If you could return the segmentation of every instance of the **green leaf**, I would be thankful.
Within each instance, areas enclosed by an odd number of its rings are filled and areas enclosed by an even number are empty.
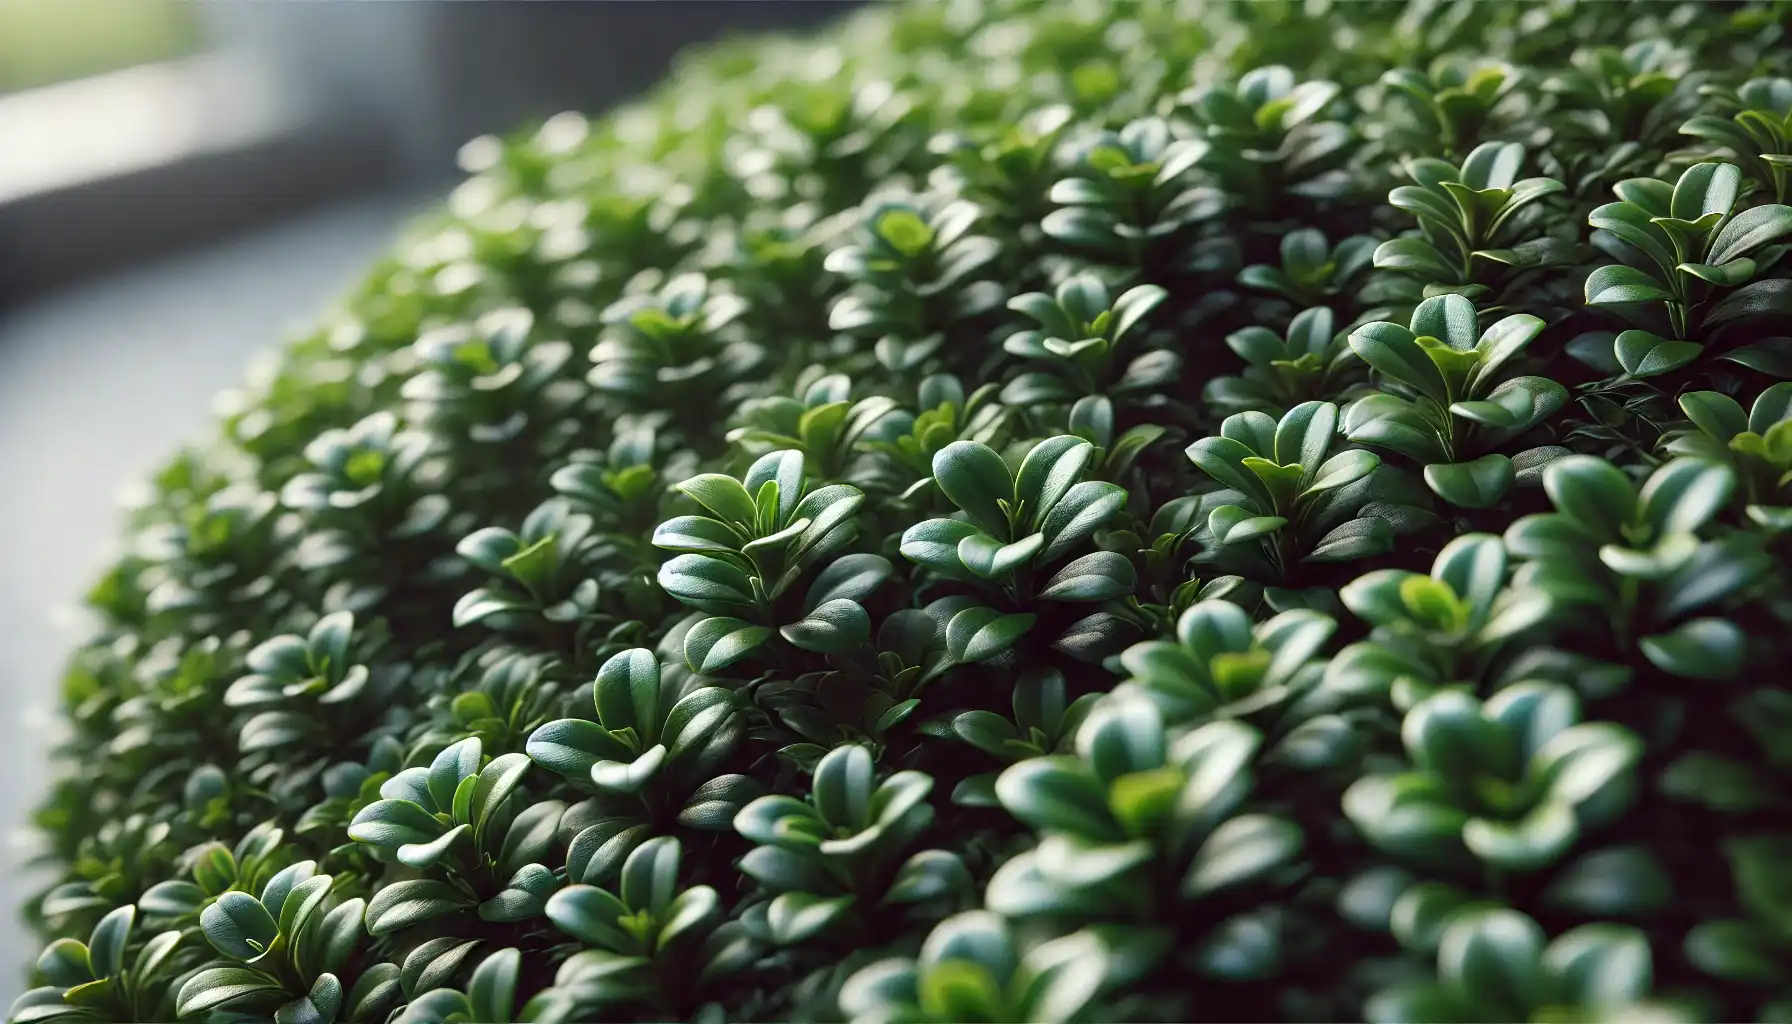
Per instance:
[[[786,848],[771,846],[760,846],[750,851],[739,863],[741,872],[771,892],[796,892],[831,889],[824,863],[816,857],[803,855]]]
[[[1507,557],[1499,538],[1488,534],[1465,534],[1454,539],[1439,553],[1433,564],[1432,577],[1448,585],[1452,593],[1466,602],[1470,608],[1483,615],[1491,608],[1505,581]]]
[[[949,960],[933,965],[921,973],[918,994],[920,1010],[933,1020],[956,1021],[980,1021],[1000,1019],[1003,1005],[1002,992],[998,981],[981,965],[961,960]]]
[[[1016,569],[1030,561],[1045,546],[1045,536],[1040,533],[1035,533],[1012,543],[1004,544],[984,533],[979,532],[966,537],[958,543],[957,554],[960,562],[980,579],[999,579],[1007,576]]]
[[[587,777],[592,766],[600,760],[625,758],[631,755],[630,749],[612,737],[597,724],[581,719],[561,719],[542,725],[529,736],[525,748],[529,757],[544,768],[570,778],[583,779]]]
[[[1266,413],[1255,411],[1246,411],[1226,417],[1221,423],[1221,436],[1238,442],[1248,449],[1248,456],[1273,461],[1275,450],[1275,434],[1278,421]]]
[[[1640,847],[1629,846],[1597,851],[1581,857],[1556,876],[1543,897],[1547,904],[1587,916],[1629,918],[1645,916],[1666,906],[1672,901],[1673,889],[1670,878],[1652,854]]]
[[[1792,313],[1792,279],[1774,277],[1754,281],[1730,293],[1705,313],[1702,328],[1709,330],[1737,320],[1757,320],[1783,323],[1786,316]],[[1750,347],[1733,351],[1726,358],[1739,358],[1746,350],[1752,353],[1744,366],[1760,362],[1770,365],[1783,365],[1783,355],[1770,347],[1758,348]],[[1779,377],[1784,373],[1769,370]]]
[[[1699,356],[1705,346],[1692,342],[1667,340],[1643,330],[1628,330],[1619,334],[1614,343],[1614,354],[1624,371],[1634,377],[1644,378],[1670,372],[1691,362]]]
[[[1748,414],[1735,399],[1715,391],[1684,392],[1678,399],[1679,407],[1698,429],[1727,444],[1731,438],[1750,429]]]
[[[957,855],[938,850],[920,851],[908,859],[899,870],[884,897],[885,903],[921,903],[969,891],[973,886],[973,881],[963,862]]]
[[[1190,959],[1195,970],[1202,975],[1224,982],[1263,982],[1274,976],[1281,960],[1283,938],[1274,928],[1275,919],[1260,911],[1247,911],[1220,922],[1194,950]]]
[[[333,973],[341,973],[364,935],[365,899],[355,898],[343,902],[325,914],[315,934],[309,938],[310,948],[315,954],[315,964],[309,965]],[[144,969],[140,962],[139,973]]]
[[[260,901],[246,893],[232,890],[223,894],[201,913],[201,927],[208,942],[223,955],[244,962],[253,962],[269,950],[279,933],[277,922]]]
[[[964,741],[993,756],[1007,758],[1009,750],[1007,744],[1020,741],[1020,735],[1009,721],[992,712],[975,710],[956,715],[952,723],[953,732]]]
[[[649,826],[624,817],[609,817],[581,830],[572,840],[567,853],[567,878],[577,883],[597,885],[605,884],[618,874],[626,856],[637,845],[649,838]]]
[[[1385,322],[1376,322],[1364,326],[1351,333],[1348,340],[1354,352],[1373,368],[1388,377],[1411,387],[1440,404],[1447,405],[1449,401],[1448,388],[1442,373],[1423,348],[1418,345],[1412,332],[1396,324]]]
[[[879,555],[856,553],[836,558],[816,576],[805,597],[805,607],[812,611],[824,604],[836,600],[865,601],[893,574],[893,567],[889,560]]]
[[[733,819],[732,827],[744,837],[755,843],[785,845],[795,843],[804,848],[816,847],[820,841],[812,835],[807,835],[811,825],[819,825],[819,815],[811,805],[793,797],[775,794],[758,797],[745,805]]]
[[[1421,219],[1421,223],[1433,224],[1440,232],[1460,235],[1460,218],[1455,202],[1427,188],[1412,186],[1398,186],[1388,193],[1388,203],[1397,208],[1409,211]]]
[[[766,918],[773,941],[781,945],[791,945],[806,941],[824,932],[850,910],[854,901],[853,896],[825,897],[806,892],[787,892],[775,898],[769,906]]]
[[[499,950],[485,957],[473,971],[467,986],[466,1000],[473,1019],[494,1024],[512,1024],[521,962],[521,952],[514,947]]]
[[[1280,516],[1255,516],[1249,511],[1237,505],[1223,505],[1215,508],[1209,515],[1208,526],[1216,542],[1222,546],[1239,543],[1272,534],[1287,524],[1288,520]]]
[[[657,950],[663,951],[682,939],[697,937],[707,930],[720,915],[720,902],[714,888],[699,885],[685,890],[672,901],[663,914],[663,923],[657,941]]]
[[[771,628],[728,617],[710,617],[698,622],[686,635],[684,643],[684,658],[693,671],[703,674],[714,674],[748,657],[772,635]]]
[[[1077,754],[1086,761],[1098,779],[1110,783],[1124,775],[1155,770],[1164,764],[1166,743],[1163,720],[1154,703],[1132,694],[1102,702],[1092,709],[1076,736]]]
[[[989,659],[1012,647],[1033,625],[1037,616],[1031,613],[1004,614],[985,606],[975,606],[958,611],[946,626],[946,644],[948,655],[956,662],[973,663]]]
[[[912,1005],[919,1001],[913,962],[902,958],[891,957],[879,960],[861,968],[845,981],[840,990],[838,998],[840,1008],[853,1019],[885,1012],[891,1005]]]
[[[1243,443],[1231,437],[1209,437],[1195,441],[1186,449],[1185,454],[1197,468],[1222,484],[1257,499],[1263,507],[1271,507],[1269,495],[1259,478],[1244,467],[1244,460],[1256,456],[1255,452]]]
[[[1503,143],[1489,142],[1480,145],[1470,152],[1461,167],[1461,181],[1476,191],[1495,189],[1510,189],[1522,166],[1525,154],[1524,147],[1516,142]]]
[[[380,889],[367,904],[366,921],[369,934],[377,937],[395,932],[414,924],[473,906],[475,902],[447,883],[430,879],[393,882]]]
[[[171,916],[183,916],[197,911],[206,898],[206,892],[195,884],[181,880],[169,880],[152,885],[139,899],[137,905],[141,912],[148,915]]]
[[[769,453],[759,458],[750,468],[743,482],[748,493],[754,496],[758,531],[762,536],[786,527],[794,518],[799,501],[803,500],[805,457],[801,451],[785,450]],[[768,493],[775,495],[775,504],[767,506]],[[776,485],[770,493],[766,489],[768,484]],[[766,517],[768,512],[772,520],[768,524]]]
[[[1475,907],[1464,893],[1449,885],[1438,883],[1407,884],[1410,878],[1402,873],[1396,877],[1403,890],[1396,893],[1387,911],[1387,926],[1397,941],[1408,951],[1425,955],[1434,955],[1446,927],[1467,909]]]
[[[494,758],[479,774],[471,795],[469,823],[474,827],[476,840],[483,840],[487,833],[487,827],[492,817],[521,782],[530,765],[530,757],[519,753],[507,753]]]
[[[1551,501],[1560,512],[1586,527],[1596,541],[1618,537],[1636,513],[1636,495],[1629,480],[1620,470],[1601,459],[1582,455],[1571,455],[1553,461],[1544,472],[1544,487]]]
[[[1381,459],[1373,453],[1358,449],[1353,449],[1340,452],[1322,463],[1299,497],[1303,499],[1331,490],[1346,486],[1367,476],[1380,465]]]
[[[1783,933],[1792,922],[1792,874],[1787,871],[1787,855],[1792,844],[1783,836],[1755,836],[1734,838],[1725,843],[1724,851],[1733,875],[1739,903],[1759,920],[1770,924]]]
[[[1425,299],[1414,309],[1409,325],[1411,333],[1417,336],[1440,339],[1451,350],[1459,352],[1475,349],[1478,327],[1474,306],[1469,299],[1459,294],[1446,294]]]
[[[900,550],[902,556],[928,569],[956,578],[972,578],[972,574],[965,568],[960,555],[961,546],[966,539],[990,536],[975,524],[955,519],[930,519],[910,527],[902,535]]]
[[[620,795],[632,795],[638,793],[659,771],[666,761],[667,749],[664,745],[657,744],[644,751],[638,756],[625,761],[607,760],[597,762],[590,770],[590,778],[593,785],[605,792]]]
[[[704,473],[690,478],[674,486],[675,490],[690,496],[712,513],[721,522],[750,530],[756,520],[757,509],[752,496],[742,484],[732,476],[716,473]]]
[[[1549,796],[1577,807],[1623,797],[1629,776],[1642,753],[1642,745],[1635,735],[1621,727],[1608,723],[1586,723],[1563,730],[1546,742],[1533,758],[1532,771],[1545,782]]]
[[[281,935],[296,936],[307,933],[307,927],[312,917],[329,894],[333,881],[331,875],[314,875],[297,884],[281,904],[278,915],[278,929]]]
[[[1682,533],[1691,533],[1702,527],[1727,504],[1735,487],[1735,474],[1727,465],[1694,458],[1674,459],[1653,473],[1639,495],[1643,517],[1653,528],[1657,537]]]
[[[1452,991],[1438,984],[1411,984],[1377,991],[1364,1005],[1363,1015],[1368,1024],[1408,1024],[1415,1021],[1468,1021],[1474,1019],[1473,1014],[1462,1006],[1462,1000]]]
[[[37,959],[36,968],[51,985],[68,988],[96,980],[88,948],[77,940],[66,938],[59,938],[50,942]]]
[[[1040,442],[1028,452],[1014,481],[1014,496],[1022,502],[1034,521],[1038,521],[1051,510],[1077,480],[1094,455],[1094,445],[1084,439],[1070,435],[1059,435]]]
[[[482,754],[482,743],[476,736],[449,745],[434,758],[426,776],[429,796],[436,811],[446,812],[455,806],[456,793],[462,781],[478,772]]]
[[[997,915],[985,910],[971,910],[948,918],[935,927],[920,951],[919,964],[924,968],[954,961],[978,965],[994,978],[1007,979],[1013,975],[1017,967],[1017,953],[1006,922]]]
[[[633,911],[647,910],[655,919],[663,919],[674,898],[678,893],[677,876],[682,851],[679,841],[672,837],[656,837],[636,848],[625,861],[620,878],[619,889],[622,900]]]
[[[1244,815],[1227,821],[1218,827],[1200,847],[1181,883],[1181,892],[1187,897],[1199,897],[1218,890],[1247,884],[1283,868],[1299,854],[1303,844],[1303,835],[1299,827],[1283,819],[1264,815]]]
[[[652,736],[660,722],[660,668],[653,652],[642,648],[635,648],[614,654],[600,667],[593,685],[594,701],[599,721],[610,732],[632,727],[640,736]]]
[[[1738,258],[1720,266],[1695,263],[1679,263],[1676,269],[1706,282],[1723,287],[1734,287],[1745,283],[1753,277],[1756,270],[1755,261],[1745,258]]]
[[[183,1017],[205,1013],[228,1004],[238,1007],[249,1005],[254,1000],[284,996],[284,989],[277,979],[262,972],[238,967],[223,967],[204,970],[186,980],[176,998],[175,1013]]]
[[[549,534],[503,560],[502,568],[533,594],[539,596],[547,590],[552,576],[561,559],[557,534]]]
[[[808,524],[801,528],[795,550],[799,554],[806,554],[850,520],[863,505],[866,496],[858,488],[844,484],[828,484],[811,490],[803,496],[784,520],[783,531],[796,531],[801,524]],[[771,544],[773,535],[768,534],[756,542],[763,546]]]
[[[1029,759],[1007,769],[997,778],[996,793],[1004,808],[1011,814],[1033,828],[1067,833],[1099,840],[1118,841],[1122,838],[1110,812],[1106,790],[1084,763],[1074,758],[1054,756]]]
[[[390,963],[376,963],[364,969],[344,1000],[348,1009],[344,1015],[352,1019],[375,1019],[394,1003],[403,998],[399,967]]]
[[[1700,922],[1687,934],[1684,944],[1685,956],[1700,970],[1720,979],[1760,985],[1779,984],[1784,976],[1777,936],[1763,926],[1750,922],[1730,920]]]
[[[604,889],[589,885],[572,885],[556,892],[546,901],[545,914],[556,927],[584,944],[614,951],[627,951],[631,946],[631,939],[618,923],[631,912],[623,901]]]
[[[1543,331],[1543,320],[1528,314],[1514,314],[1499,319],[1482,334],[1474,346],[1480,355],[1480,364],[1475,370],[1474,381],[1479,382],[1493,376],[1493,372],[1523,350]]]
[[[751,778],[737,774],[719,776],[704,783],[689,797],[679,815],[678,823],[687,827],[709,830],[725,830],[731,828],[734,819],[742,807],[761,793],[762,789]]]
[[[1655,301],[1671,300],[1675,297],[1672,291],[1655,278],[1639,270],[1620,264],[1598,267],[1585,281],[1585,302],[1590,305],[1622,304]]]
[[[1465,846],[1486,864],[1498,870],[1518,873],[1532,871],[1552,863],[1568,849],[1579,836],[1579,828],[1573,809],[1564,803],[1546,800],[1538,805],[1526,816],[1516,821],[1503,821],[1476,817],[1465,824],[1462,835]]]
[[[1420,238],[1403,237],[1380,243],[1373,255],[1373,265],[1377,268],[1414,274],[1424,280],[1442,282],[1457,280],[1461,270],[1449,262],[1434,244]]]
[[[399,978],[402,988],[414,993],[428,990],[448,981],[479,944],[477,939],[463,939],[452,936],[442,936],[424,941],[403,957]]]
[[[1740,169],[1732,164],[1717,162],[1702,162],[1687,168],[1673,187],[1669,210],[1670,215],[1678,220],[1695,221],[1709,214],[1727,215],[1735,204],[1740,190],[1742,178]]]
[[[1650,662],[1664,671],[1685,678],[1714,680],[1732,678],[1740,671],[1745,658],[1747,635],[1730,620],[1715,618],[1702,618],[1688,621],[1670,632],[1642,637],[1638,644]]]
[[[1109,334],[1117,341],[1125,337],[1147,315],[1168,298],[1168,292],[1160,286],[1146,284],[1135,286],[1122,293],[1112,304],[1114,319]]]
[[[1103,601],[1122,597],[1132,592],[1137,582],[1133,563],[1121,554],[1110,551],[1097,551],[1072,560],[1043,584],[1037,595],[1040,599],[1079,602]]]
[[[875,230],[878,236],[899,252],[908,257],[916,257],[934,243],[934,230],[915,212],[905,209],[892,209],[884,212],[877,218]]]
[[[843,653],[858,649],[868,643],[870,636],[870,619],[863,607],[853,600],[837,599],[823,603],[802,620],[781,627],[780,634],[793,645],[807,651],[826,654]]]
[[[1562,935],[1550,944],[1543,958],[1544,967],[1556,978],[1563,1002],[1585,1007],[1616,1011],[1632,1006],[1648,996],[1652,982],[1652,959],[1648,940],[1636,929],[1619,925],[1599,923],[1580,926]]]
[[[1440,441],[1436,427],[1425,419],[1414,404],[1391,394],[1375,393],[1358,400],[1350,406],[1345,416],[1346,430],[1351,441],[1386,448],[1420,462],[1441,461],[1449,456]]]
[[[1742,211],[1726,222],[1713,239],[1706,257],[1707,263],[1720,266],[1741,258],[1762,246],[1792,232],[1792,207],[1778,204],[1767,204]]]
[[[1395,533],[1392,525],[1388,520],[1378,517],[1365,517],[1348,521],[1330,531],[1316,543],[1304,560],[1312,562],[1328,562],[1345,561],[1385,553],[1394,549]]]
[[[1490,454],[1467,463],[1451,464],[1431,464],[1424,467],[1424,479],[1433,492],[1453,505],[1463,508],[1479,509],[1492,507],[1503,498],[1515,482],[1516,474],[1512,461],[1504,455]]]
[[[518,552],[523,546],[516,535],[501,529],[488,527],[477,531],[462,539],[456,546],[456,551],[460,556],[491,575],[504,575],[504,561]],[[303,642],[297,637],[278,637],[252,652],[248,660],[249,666],[259,672],[270,672],[274,663],[292,663],[290,649],[297,647],[297,658],[304,659]],[[272,646],[277,643],[287,646],[279,649]],[[263,657],[254,656],[259,652]]]
[[[1308,402],[1297,406],[1284,415],[1277,425],[1275,435],[1274,460],[1281,465],[1300,465],[1306,470],[1300,482],[1303,487],[1311,485],[1338,431],[1339,411],[1337,406],[1328,402]]]
[[[1046,547],[1038,557],[1041,563],[1048,564],[1063,556],[1110,521],[1126,505],[1127,493],[1121,486],[1103,481],[1083,481],[1073,486],[1038,525],[1046,541]]]
[[[658,582],[662,589],[680,601],[706,611],[753,608],[755,604],[753,588],[746,572],[738,566],[720,559],[698,554],[681,554],[668,561],[659,569]]]
[[[92,973],[95,978],[104,978],[120,974],[124,967],[124,954],[135,918],[136,908],[127,904],[108,912],[93,929],[87,946]]]
[[[1113,402],[1105,395],[1089,395],[1077,400],[1067,416],[1067,427],[1072,433],[1101,447],[1111,446],[1114,442],[1114,415]]]
[[[1588,223],[1595,228],[1609,232],[1641,252],[1665,272],[1679,261],[1673,250],[1672,240],[1662,228],[1654,223],[1647,212],[1628,202],[1619,202],[1599,206],[1589,214]]]
[[[935,454],[932,461],[933,476],[941,490],[958,507],[970,515],[978,524],[998,538],[1008,536],[1008,516],[1000,505],[1014,499],[1014,481],[1006,465],[992,449],[976,441],[955,441]]]
[[[1504,908],[1470,911],[1458,917],[1446,928],[1439,942],[1438,977],[1457,988],[1470,1004],[1481,1008],[1489,1018],[1520,1019],[1528,1017],[1530,1009],[1541,1002],[1543,979],[1540,962],[1545,938],[1536,923],[1522,914]]]
[[[869,823],[874,779],[874,765],[869,751],[863,746],[855,744],[835,748],[824,757],[815,769],[813,788],[815,805],[824,820],[836,828],[845,827],[862,828]]]

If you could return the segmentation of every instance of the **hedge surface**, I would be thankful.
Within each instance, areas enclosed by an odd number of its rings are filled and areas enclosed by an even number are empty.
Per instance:
[[[90,602],[103,624],[68,668],[57,782],[36,817],[58,880],[29,911],[48,941],[13,1021],[1061,1021],[1792,1020],[1792,606],[1786,560],[1792,516],[1792,81],[1786,4],[961,2],[870,9],[815,40],[743,42],[684,65],[660,94],[596,123],[572,115],[464,149],[467,180],[335,311],[225,407],[221,438],[170,461]]]

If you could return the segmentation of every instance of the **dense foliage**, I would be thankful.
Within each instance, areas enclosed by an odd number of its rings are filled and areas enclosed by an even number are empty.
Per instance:
[[[819,40],[741,43],[687,64],[659,96],[594,124],[572,115],[464,149],[468,180],[332,315],[224,407],[222,440],[179,455],[135,514],[132,546],[90,596],[103,625],[67,671],[58,782],[37,816],[58,879],[32,910],[48,941],[14,1021],[695,1021],[1786,1020],[1792,1017],[1792,573],[1792,194],[1792,9],[1708,4],[951,2],[867,11]]]

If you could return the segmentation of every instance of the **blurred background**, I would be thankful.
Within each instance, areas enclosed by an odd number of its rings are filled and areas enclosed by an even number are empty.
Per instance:
[[[17,996],[35,943],[10,913],[36,884],[18,866],[28,849],[19,833],[45,783],[59,665],[76,637],[71,611],[112,552],[120,522],[119,493],[206,426],[211,396],[238,382],[251,355],[277,343],[349,285],[408,217],[433,201],[453,182],[455,152],[464,141],[570,109],[597,112],[650,87],[687,46],[734,33],[808,28],[852,6],[843,0],[615,0],[599,3],[448,2],[271,4],[240,0],[0,0],[0,687],[5,783],[0,789],[0,825],[8,836],[0,888],[0,1006]]]

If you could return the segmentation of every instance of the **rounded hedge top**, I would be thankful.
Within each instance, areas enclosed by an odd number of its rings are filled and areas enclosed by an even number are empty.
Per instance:
[[[170,462],[91,601],[104,623],[67,671],[58,782],[37,815],[58,880],[31,909],[48,942],[13,1020],[437,1021],[1785,1020],[1792,1016],[1792,618],[1787,529],[1792,526],[1792,87],[1787,5],[988,2],[873,9],[817,41],[744,43],[688,64],[660,96],[594,124],[570,115],[463,151],[469,178],[343,305],[225,409],[222,439]]]

